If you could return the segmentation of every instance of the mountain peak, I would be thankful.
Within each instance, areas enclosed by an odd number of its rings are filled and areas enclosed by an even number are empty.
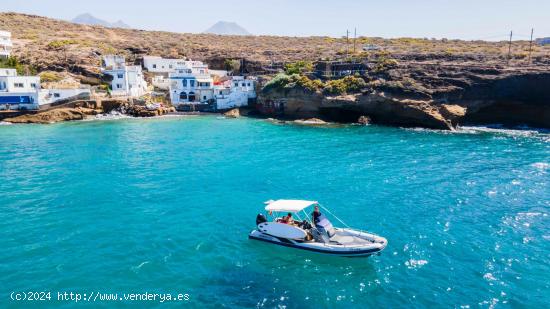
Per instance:
[[[129,28],[131,27],[126,24],[120,20],[114,23],[111,23],[107,21],[94,17],[92,14],[88,13],[84,13],[77,16],[71,20],[72,22],[80,24],[91,25],[95,25],[112,28]]]
[[[222,21],[218,21],[218,22],[203,32],[206,33],[222,35],[251,35],[248,31],[236,23],[234,22]]]

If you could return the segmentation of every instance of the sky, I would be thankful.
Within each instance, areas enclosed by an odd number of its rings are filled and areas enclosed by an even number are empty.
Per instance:
[[[202,32],[219,20],[236,22],[253,34],[260,35],[305,36],[327,36],[338,37],[345,36],[347,28],[353,33],[356,27],[358,36],[370,36],[390,38],[398,37],[441,38],[475,40],[506,40],[511,30],[515,33],[514,38],[528,40],[532,28],[535,28],[535,37],[550,36],[550,0],[361,0],[278,0],[241,0],[237,1],[223,0],[194,1],[180,0],[158,0],[150,1],[128,0],[98,0],[90,1],[68,0],[0,0],[0,11],[28,13],[60,19],[69,20],[82,13],[90,13],[96,17],[112,22],[121,20],[137,29],[197,33]]]

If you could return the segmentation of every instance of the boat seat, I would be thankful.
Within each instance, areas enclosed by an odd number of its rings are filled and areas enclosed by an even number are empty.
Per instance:
[[[355,237],[351,236],[344,236],[336,234],[330,238],[330,241],[333,242],[344,245],[349,244],[355,243]]]

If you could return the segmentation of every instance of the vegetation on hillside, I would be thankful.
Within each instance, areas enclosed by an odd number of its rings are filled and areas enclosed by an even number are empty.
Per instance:
[[[30,65],[26,65],[19,62],[19,61],[16,56],[12,56],[6,59],[0,59],[0,68],[7,68],[16,69],[18,75],[35,75],[36,73],[36,69]]]
[[[266,92],[273,91],[279,91],[299,88],[309,92],[314,92],[321,91],[327,94],[336,95],[359,92],[363,90],[367,87],[367,84],[361,76],[348,76],[338,79],[334,79],[324,82],[319,79],[312,79],[306,75],[298,74],[292,74],[280,73],[264,85],[262,91]]]

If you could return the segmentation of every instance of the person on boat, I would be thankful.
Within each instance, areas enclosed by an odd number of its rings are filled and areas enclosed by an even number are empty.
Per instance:
[[[316,224],[319,222],[319,217],[320,219],[321,213],[319,208],[320,207],[316,205],[312,214],[312,221],[315,225]]]
[[[313,222],[315,226],[318,231],[323,242],[327,243],[331,237],[335,235],[335,230],[330,221],[320,212],[319,207],[320,206],[315,206],[314,211],[312,214]]]
[[[292,217],[292,213],[289,212],[286,217],[285,215],[281,221],[281,223],[288,224],[293,224],[294,222],[293,218]]]

